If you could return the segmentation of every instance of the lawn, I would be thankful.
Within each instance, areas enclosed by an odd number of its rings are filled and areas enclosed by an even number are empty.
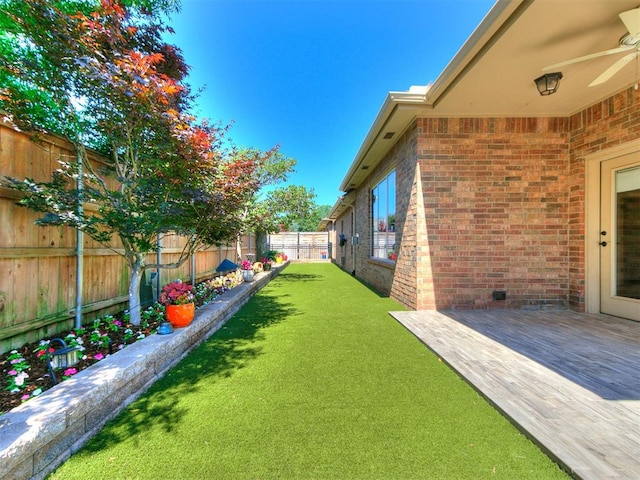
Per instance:
[[[221,330],[190,354],[50,477],[54,479],[397,479],[538,479],[566,478],[565,473],[422,344],[386,313],[403,307],[373,291],[332,264],[293,264],[250,300]]]

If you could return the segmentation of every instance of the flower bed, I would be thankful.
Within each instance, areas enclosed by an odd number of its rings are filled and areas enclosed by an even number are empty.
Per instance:
[[[138,342],[80,372],[56,387],[0,416],[0,477],[21,480],[43,478],[87,442],[105,423],[138,397],[170,368],[194,348],[220,328],[255,292],[261,288],[286,265],[281,265],[273,271],[259,274],[255,282],[246,283],[209,303],[196,311],[196,317],[189,327],[177,329],[170,335],[151,335],[144,341]]]
[[[155,333],[159,323],[164,320],[164,306],[158,303],[143,312],[141,324],[137,326],[130,324],[128,311],[115,316],[107,315],[94,321],[90,325],[29,344],[0,356],[0,416],[24,402],[39,395],[55,385],[47,368],[46,357],[52,338],[62,338],[67,346],[76,347],[81,351],[80,361],[71,367],[55,373],[58,382],[67,380],[79,372],[136,342],[142,340]],[[200,283],[193,289],[193,295],[196,305],[200,307],[209,303],[225,292],[241,283],[242,279],[236,271],[224,276],[215,277]]]

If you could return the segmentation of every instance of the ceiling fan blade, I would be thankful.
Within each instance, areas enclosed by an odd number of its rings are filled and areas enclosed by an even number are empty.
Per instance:
[[[619,16],[622,21],[630,34],[635,36],[640,34],[640,8],[636,8],[631,10],[620,13]]]
[[[590,87],[599,85],[607,81],[638,55],[637,51],[624,56],[619,59],[593,81],[589,85]]]
[[[578,57],[568,60],[544,67],[542,69],[543,72],[553,70],[569,65],[596,58],[603,56],[615,54],[623,52],[637,47],[634,45],[623,45],[615,48]]]

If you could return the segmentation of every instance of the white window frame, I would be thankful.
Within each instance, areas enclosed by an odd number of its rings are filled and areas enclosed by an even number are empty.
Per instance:
[[[396,227],[395,223],[396,213],[396,171],[392,170],[385,175],[371,190],[370,195],[371,202],[370,209],[370,217],[371,239],[370,254],[372,258],[377,259],[395,262],[397,257],[396,244]]]

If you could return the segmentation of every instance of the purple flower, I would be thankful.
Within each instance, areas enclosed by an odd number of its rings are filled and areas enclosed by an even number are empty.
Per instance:
[[[8,370],[8,375],[12,375],[13,376],[18,374],[19,373],[15,370],[13,369],[9,371]]]

